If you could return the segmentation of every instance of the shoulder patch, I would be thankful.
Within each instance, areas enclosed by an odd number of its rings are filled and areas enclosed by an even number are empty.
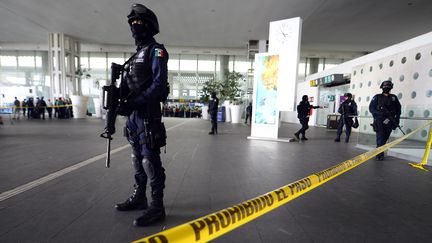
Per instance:
[[[157,57],[161,57],[161,58],[165,56],[165,53],[163,49],[159,48],[155,48],[154,51],[154,56]]]
[[[142,50],[137,54],[137,58],[144,58],[145,53],[146,52]]]

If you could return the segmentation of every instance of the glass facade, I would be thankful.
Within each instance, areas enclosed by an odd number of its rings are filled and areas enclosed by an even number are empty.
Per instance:
[[[242,73],[247,79],[242,88],[245,93],[252,93],[253,77],[253,61],[244,56],[230,56],[191,54],[170,54],[170,58],[168,64],[168,77],[171,87],[171,93],[169,98],[176,99],[198,99],[202,94],[201,92],[202,86],[205,82],[212,79],[221,80],[223,74],[221,70],[226,69],[231,72],[234,71]],[[44,51],[0,51],[0,82],[1,94],[4,94],[3,100],[12,101],[15,95],[20,99],[32,96],[42,96],[49,97],[51,84],[48,71],[48,52]],[[134,53],[82,52],[80,59],[81,69],[85,69],[92,77],[82,80],[82,90],[83,94],[91,97],[99,97],[100,93],[100,87],[108,83],[110,75],[110,67],[112,62],[120,64],[125,62]],[[304,81],[305,76],[309,74],[310,64],[307,58],[301,58],[298,70],[298,81]],[[322,58],[319,62],[318,72],[342,62],[342,59],[337,59],[331,60]],[[222,68],[221,64],[228,65]]]
[[[0,51],[0,95],[2,104],[13,102],[15,96],[16,97],[21,100],[25,98],[33,96],[33,97],[42,96],[49,97],[51,87],[48,69],[48,52],[44,51]]]

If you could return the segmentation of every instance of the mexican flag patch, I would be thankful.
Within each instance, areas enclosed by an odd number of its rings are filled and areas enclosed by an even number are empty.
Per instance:
[[[155,48],[154,51],[154,56],[157,57],[163,57],[165,56],[164,52],[165,51],[159,48]]]

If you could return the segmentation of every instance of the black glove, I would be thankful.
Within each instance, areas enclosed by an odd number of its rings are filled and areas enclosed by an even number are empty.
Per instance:
[[[127,102],[123,102],[121,103],[120,103],[117,110],[117,114],[123,116],[129,116],[132,112],[133,110]]]
[[[391,129],[396,130],[399,126],[400,122],[399,118],[395,118],[393,126],[393,128]]]

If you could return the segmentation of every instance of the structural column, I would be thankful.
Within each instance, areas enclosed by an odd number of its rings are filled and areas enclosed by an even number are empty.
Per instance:
[[[305,75],[308,75],[313,74],[318,72],[319,60],[319,58],[308,58],[309,62],[309,72]]]
[[[49,70],[51,82],[51,96],[58,97],[65,97],[73,94],[77,95],[81,95],[81,77],[75,73],[80,68],[80,42],[62,33],[49,33],[49,58]]]
[[[219,75],[218,79],[221,80],[222,80],[226,77],[225,76],[229,71],[229,56],[227,55],[221,55],[219,56],[220,58]]]

